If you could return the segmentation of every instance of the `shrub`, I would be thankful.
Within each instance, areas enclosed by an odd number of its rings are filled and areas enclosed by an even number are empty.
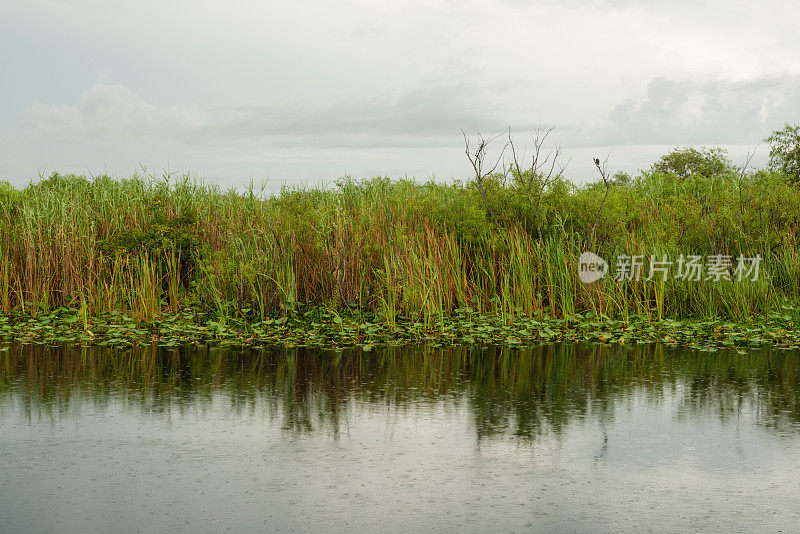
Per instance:
[[[800,182],[800,126],[796,125],[791,125],[787,123],[783,129],[774,131],[771,135],[764,139],[764,142],[768,142],[770,146],[769,165],[772,170],[780,172],[787,176],[792,183],[796,183]]]
[[[727,157],[727,151],[719,147],[709,148],[703,147],[699,149],[691,147],[677,148],[661,157],[652,167],[652,171],[674,174],[681,178],[687,178],[700,176],[707,177],[716,176],[735,172],[736,168]]]

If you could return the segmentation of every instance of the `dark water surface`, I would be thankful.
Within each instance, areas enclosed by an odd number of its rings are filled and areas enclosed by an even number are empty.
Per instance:
[[[297,350],[233,353],[222,350],[138,349],[124,352],[95,349],[64,350],[13,346],[0,349],[0,532],[218,532],[222,531],[563,532],[675,531],[768,532],[800,530],[800,354],[765,350],[704,353],[660,347],[614,348],[562,345],[520,350],[410,347],[343,353]]]

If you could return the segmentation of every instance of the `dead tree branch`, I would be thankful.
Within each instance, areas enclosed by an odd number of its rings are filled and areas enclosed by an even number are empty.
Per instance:
[[[499,229],[499,225],[496,217],[490,205],[485,191],[484,182],[485,178],[493,174],[500,165],[508,145],[504,145],[499,156],[491,167],[488,167],[488,147],[490,143],[499,137],[499,134],[485,139],[478,131],[477,136],[477,145],[473,150],[468,137],[462,129],[461,131],[465,144],[465,152],[474,172],[477,187],[489,217],[497,229]]]
[[[743,201],[741,188],[743,180],[746,174],[752,160],[758,147],[757,144],[755,148],[749,149],[747,153],[745,162],[739,171],[737,176],[739,197],[740,209],[741,214],[744,215]]]
[[[537,127],[531,134],[532,146],[530,160],[530,165],[522,166],[519,161],[526,159],[524,154],[519,158],[513,139],[511,128],[508,129],[508,140],[507,144],[511,149],[511,156],[510,167],[525,191],[537,218],[537,231],[541,234],[541,223],[540,210],[542,198],[547,187],[552,181],[562,177],[570,161],[563,162],[563,146],[559,143],[555,143],[555,149],[544,154],[543,148],[548,138],[554,130],[555,126],[544,126]]]
[[[592,228],[589,244],[587,250],[592,251],[594,243],[596,227],[603,207],[609,193],[611,184],[608,179],[607,164],[609,156],[608,155],[601,165],[599,158],[595,158],[594,161],[595,165],[601,176],[605,189],[605,194],[596,214]]]

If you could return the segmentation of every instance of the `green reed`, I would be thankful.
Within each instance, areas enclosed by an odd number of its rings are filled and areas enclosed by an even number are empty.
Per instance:
[[[439,184],[377,178],[360,182],[345,178],[332,188],[287,188],[275,195],[229,190],[188,177],[83,178],[56,174],[20,190],[0,188],[0,306],[4,314],[38,315],[63,306],[84,310],[89,317],[115,311],[128,312],[139,321],[155,321],[161,313],[189,308],[205,310],[220,319],[235,317],[262,320],[308,307],[373,314],[392,324],[399,319],[420,322],[430,329],[442,329],[446,318],[460,309],[528,317],[544,316],[566,318],[588,313],[624,319],[634,315],[659,319],[718,317],[744,321],[775,313],[794,313],[800,291],[800,191],[782,176],[759,171],[739,181],[730,176],[682,178],[649,171],[627,184],[612,186],[595,228],[594,251],[609,260],[621,254],[644,255],[643,278],[635,282],[606,279],[583,285],[578,276],[577,257],[586,248],[604,190],[593,184],[578,188],[558,179],[545,187],[540,203],[531,203],[525,190],[499,176],[487,178],[488,207],[472,183]],[[675,259],[681,254],[763,256],[757,281],[685,282],[673,278],[646,280],[650,255]],[[488,220],[489,207],[496,217],[496,225]]]

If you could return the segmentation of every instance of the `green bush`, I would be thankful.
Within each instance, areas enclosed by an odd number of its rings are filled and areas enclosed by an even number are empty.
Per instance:
[[[788,177],[794,183],[800,182],[800,126],[787,123],[783,129],[774,131],[771,135],[764,139],[764,142],[768,142],[770,146],[769,165],[772,170],[782,173]]]
[[[664,155],[653,165],[651,171],[674,174],[680,178],[707,177],[735,173],[736,169],[727,156],[727,150],[718,147],[710,148],[703,147],[699,149],[691,147],[674,148],[674,150]]]

